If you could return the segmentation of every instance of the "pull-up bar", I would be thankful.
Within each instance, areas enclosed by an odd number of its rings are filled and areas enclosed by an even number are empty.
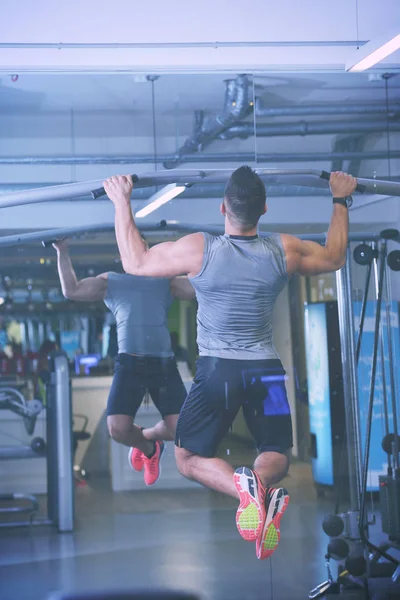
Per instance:
[[[99,180],[59,185],[14,192],[0,196],[0,208],[46,202],[72,199],[90,195],[94,198],[104,195],[103,180]],[[136,189],[169,184],[173,183],[191,186],[197,183],[210,184],[226,182],[232,173],[234,169],[226,170],[172,170],[134,175]],[[293,170],[271,169],[255,169],[266,184],[281,184],[319,188],[328,188],[330,173],[323,170]],[[357,192],[379,195],[400,196],[400,183],[372,179],[358,178]]]
[[[0,237],[0,247],[9,247],[26,245],[34,243],[42,243],[43,247],[48,247],[55,241],[67,238],[75,237],[79,238],[89,234],[101,233],[114,231],[114,223],[102,223],[104,224],[89,225],[66,228],[61,228],[6,236]],[[191,224],[183,223],[170,222],[163,220],[156,225],[152,224],[140,224],[140,231],[144,232],[158,230],[182,234],[186,234],[201,231],[207,232],[214,235],[221,235],[225,232],[222,226],[205,226],[199,227]],[[369,233],[349,233],[349,241],[359,242],[368,241],[376,241],[380,239],[380,234],[367,232]],[[311,240],[324,243],[326,238],[324,233],[313,234],[297,235],[300,239]],[[259,231],[260,237],[267,237],[271,232]]]

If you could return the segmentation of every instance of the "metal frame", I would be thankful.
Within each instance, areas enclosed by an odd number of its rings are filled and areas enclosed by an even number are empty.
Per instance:
[[[347,260],[342,269],[336,273],[338,310],[343,374],[343,388],[349,471],[349,484],[351,512],[359,513],[360,505],[362,452],[357,381],[356,350],[352,296],[351,261],[350,247],[347,252]]]
[[[100,224],[88,225],[65,228],[51,229],[0,237],[0,247],[10,247],[42,242],[45,246],[54,241],[71,237],[84,238],[88,235],[99,233],[114,232],[115,228],[115,223],[104,223]],[[199,227],[186,223],[179,223],[162,220],[157,225],[144,223],[139,225],[140,231],[156,233],[160,232],[182,234],[186,234],[200,231],[209,233],[215,235],[221,235],[225,232],[223,226],[203,226]],[[364,233],[349,233],[349,241],[357,242],[361,242],[369,240],[380,240],[379,233],[368,232]],[[325,243],[326,237],[326,233],[319,233],[315,234],[303,234],[297,235],[298,238],[323,243]],[[272,232],[259,231],[260,237],[267,237]]]
[[[33,506],[26,508],[13,507],[2,509],[0,513],[31,512],[30,521],[10,522],[0,523],[0,527],[14,527],[36,525],[55,525],[60,533],[73,531],[74,522],[74,491],[73,468],[72,415],[72,406],[68,362],[66,355],[61,352],[54,352],[50,359],[51,383],[47,387],[47,409],[46,422],[47,432],[46,451],[42,454],[36,454],[28,445],[4,451],[4,456],[0,456],[0,460],[10,458],[36,458],[46,456],[47,460],[47,519],[34,519],[34,514],[38,509],[38,504],[33,496],[27,496],[19,494],[9,494],[1,496],[0,499],[13,501],[23,499],[29,500]]]
[[[98,180],[38,188],[4,194],[0,197],[0,208],[46,202],[71,199],[89,195],[103,186],[103,178]],[[137,176],[135,188],[144,188],[156,185],[164,185],[174,183],[191,186],[197,183],[209,184],[225,182],[232,173],[234,169],[215,169],[213,170],[176,170],[144,173]],[[327,172],[322,170],[256,169],[256,171],[266,184],[287,184],[291,185],[321,188],[328,188]],[[359,178],[358,182],[365,193],[370,194],[400,196],[400,183],[396,182]]]

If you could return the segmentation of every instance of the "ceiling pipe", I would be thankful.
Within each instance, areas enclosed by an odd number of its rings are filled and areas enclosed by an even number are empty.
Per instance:
[[[202,151],[207,145],[216,139],[219,135],[252,112],[253,108],[249,95],[250,83],[247,75],[238,75],[235,80],[230,80],[226,81],[226,89],[224,107],[222,112],[213,116],[204,118],[204,114],[197,111],[195,117],[195,123],[193,135],[188,138],[177,152],[177,156],[175,158],[163,161],[165,168],[169,169],[174,168],[180,164],[186,155],[196,152]]]
[[[294,123],[276,123],[270,124],[260,123],[254,128],[254,122],[246,122],[238,123],[227,129],[223,133],[219,134],[218,138],[224,140],[230,140],[236,138],[246,139],[254,135],[255,130],[257,137],[287,136],[297,135],[301,136],[327,134],[352,134],[384,132],[388,129],[393,132],[400,131],[400,122],[383,120],[373,121],[368,122],[362,121],[359,122],[350,120],[342,122],[310,122],[302,121]]]
[[[391,103],[387,109],[386,104],[343,104],[339,103],[331,105],[318,104],[312,105],[293,105],[278,107],[271,107],[263,106],[259,98],[256,98],[255,107],[255,112],[257,117],[264,117],[266,118],[288,116],[305,116],[328,115],[344,115],[367,114],[389,114],[391,117],[400,112],[400,103]]]
[[[132,155],[110,156],[86,156],[36,157],[16,156],[12,157],[6,156],[0,157],[0,165],[87,165],[91,164],[104,165],[128,165],[154,163],[154,155]],[[312,162],[322,162],[336,159],[351,160],[360,158],[364,160],[387,159],[387,151],[369,151],[367,152],[331,152],[297,153],[257,153],[257,163]],[[172,164],[176,161],[186,163],[236,163],[247,163],[254,164],[255,156],[253,152],[239,152],[235,153],[214,153],[188,154],[183,156],[173,155],[161,155],[157,157],[157,162]],[[391,158],[400,158],[400,150],[391,150]]]

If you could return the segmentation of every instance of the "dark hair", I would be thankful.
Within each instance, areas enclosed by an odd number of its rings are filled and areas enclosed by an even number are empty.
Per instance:
[[[226,210],[229,218],[235,223],[244,231],[254,228],[257,224],[260,217],[263,213],[264,207],[266,200],[266,190],[263,182],[257,174],[248,166],[242,166],[234,171],[228,181],[225,188],[224,199]]]

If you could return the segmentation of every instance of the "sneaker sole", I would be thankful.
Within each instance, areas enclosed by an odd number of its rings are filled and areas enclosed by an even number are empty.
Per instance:
[[[158,476],[156,480],[150,484],[145,483],[146,486],[149,487],[153,486],[160,478],[162,472],[161,463],[161,459],[166,449],[166,447],[165,443],[164,443],[160,453],[159,460],[159,471]]]
[[[129,464],[132,470],[136,472],[140,472],[142,471],[144,467],[143,463],[142,461],[142,465],[140,469],[138,469],[133,466],[132,459],[132,455],[134,451],[134,448],[131,447],[128,455]]]
[[[254,542],[261,533],[265,517],[265,512],[264,501],[260,501],[258,490],[258,485],[261,485],[253,471],[246,467],[241,467],[234,472],[234,483],[240,495],[240,503],[236,515],[236,523],[239,533],[243,539],[250,542]],[[253,480],[253,488],[254,496],[248,491],[249,479]]]
[[[287,490],[283,488],[278,488],[272,496],[268,509],[261,537],[260,545],[257,551],[257,558],[261,560],[269,558],[275,552],[280,540],[280,522],[283,515],[286,510],[290,500]]]

